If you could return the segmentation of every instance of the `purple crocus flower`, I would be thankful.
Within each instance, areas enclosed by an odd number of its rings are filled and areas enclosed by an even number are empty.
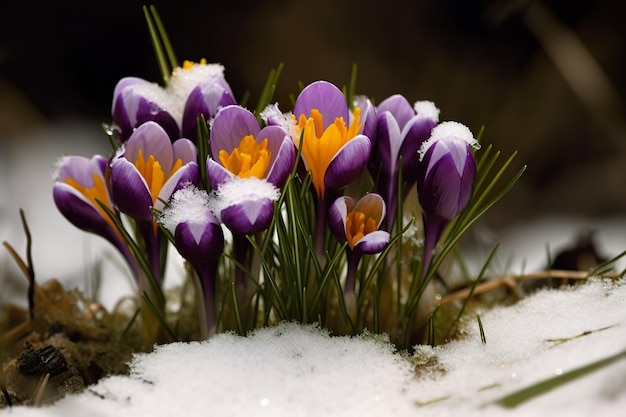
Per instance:
[[[247,178],[234,177],[223,183],[212,193],[211,208],[217,218],[232,232],[233,244],[233,255],[242,268],[237,268],[235,272],[235,282],[239,301],[244,303],[249,295],[246,289],[246,274],[245,269],[251,268],[252,254],[252,247],[246,236],[264,231],[268,228],[274,215],[274,202],[280,197],[280,190],[271,183],[266,180],[252,176]]]
[[[269,227],[274,211],[274,202],[280,197],[280,190],[269,182],[255,177],[245,178],[235,178],[222,184],[214,192],[215,199],[212,208],[218,218],[235,234],[252,234],[263,231]]]
[[[433,129],[431,136],[422,146],[419,151],[420,159],[418,170],[417,187],[419,200],[423,215],[425,240],[421,279],[425,278],[435,248],[446,226],[465,208],[471,197],[476,175],[476,162],[471,148],[480,146],[466,126],[456,122],[444,122]]]
[[[348,271],[344,291],[346,293],[354,292],[358,264],[363,254],[373,254],[381,252],[390,241],[390,235],[387,231],[378,230],[386,214],[386,208],[385,203],[381,196],[375,193],[370,193],[361,198],[358,202],[347,196],[339,197],[329,208],[329,227],[331,231],[341,243],[347,243],[346,249],[348,257]]]
[[[330,204],[336,197],[339,190],[354,182],[362,173],[366,166],[370,156],[371,140],[363,134],[362,109],[356,106],[351,114],[342,92],[334,85],[325,81],[317,81],[304,88],[296,100],[293,113],[297,124],[296,135],[292,138],[300,149],[305,168],[310,173],[317,200],[317,223],[315,245],[318,255],[322,255],[327,212]],[[365,121],[369,112],[366,108]]]
[[[343,93],[334,85],[325,81],[317,81],[304,88],[296,100],[293,113],[298,126],[298,136],[292,139],[300,147],[300,134],[304,129],[304,134],[302,146],[302,157],[306,168],[311,174],[312,182],[319,199],[324,199],[327,189],[338,190],[343,188],[356,180],[362,173],[370,156],[371,140],[363,134],[363,123],[361,119],[361,108],[355,108],[353,113],[350,112]]]
[[[217,266],[224,249],[224,237],[222,229],[218,221],[209,208],[209,197],[207,193],[190,185],[177,191],[173,195],[169,205],[163,209],[159,222],[171,232],[174,238],[174,245],[183,258],[193,267],[197,274],[203,291],[206,325],[203,336],[208,337],[216,332],[217,320],[217,315],[215,303],[215,291]]]
[[[423,143],[429,138],[432,130],[437,125],[439,111],[431,101],[418,101],[412,108],[407,99],[400,95],[393,95],[380,103],[377,107],[377,135],[374,149],[370,163],[370,172],[376,180],[376,191],[382,195],[387,203],[390,214],[387,218],[386,230],[391,231],[395,220],[397,204],[402,204],[411,187],[416,183],[419,159],[418,151]],[[402,173],[402,195],[398,195],[398,184],[400,169]]]
[[[217,114],[212,124],[210,146],[211,154],[207,159],[207,174],[209,182],[212,188],[216,189],[223,183],[235,177],[244,178],[254,177],[264,179],[279,188],[284,184],[295,163],[296,150],[289,134],[283,127],[276,125],[271,125],[261,128],[255,116],[249,110],[237,105],[232,105],[223,108]]]
[[[223,75],[224,67],[218,64],[208,64],[203,60],[199,63],[185,61],[183,66],[174,69],[166,87],[135,77],[126,77],[119,81],[115,88],[112,108],[113,130],[118,133],[121,141],[125,142],[135,128],[148,121],[155,121],[164,128],[172,141],[182,136],[196,140],[197,119],[201,114],[208,120],[212,119],[221,107],[235,103],[232,92]]]
[[[157,84],[135,77],[125,77],[118,82],[114,90],[112,109],[113,130],[119,134],[120,142],[125,142],[130,136],[134,129],[146,122],[151,121],[159,123],[171,139],[180,137],[180,129],[175,117],[171,112],[171,99],[166,91]]]
[[[236,104],[236,101],[229,85],[224,78],[222,65],[213,64],[209,65],[203,60],[198,64],[194,64],[186,61],[182,68],[175,71],[173,76],[178,84],[186,83],[191,85],[190,91],[186,95],[186,99],[182,116],[182,133],[184,137],[196,139],[197,133],[197,118],[202,114],[207,121],[213,118],[222,107]]]
[[[197,162],[197,150],[190,140],[183,138],[172,143],[164,129],[155,122],[146,122],[137,128],[113,159],[110,165],[110,185],[112,200],[118,209],[136,220],[144,238],[155,278],[159,281],[161,276],[159,255],[161,234],[154,220],[151,208],[161,211],[164,205],[163,201],[168,201],[173,193],[189,183],[197,185],[199,181],[199,168]]]
[[[106,184],[105,175],[108,160],[100,155],[96,155],[90,159],[82,156],[70,156],[62,158],[59,163],[53,188],[53,198],[57,207],[64,217],[77,227],[83,230],[97,234],[105,238],[117,248],[126,260],[136,278],[138,273],[137,265],[115,223],[100,205],[98,201],[110,209],[110,211],[117,214],[117,210],[113,207]]]

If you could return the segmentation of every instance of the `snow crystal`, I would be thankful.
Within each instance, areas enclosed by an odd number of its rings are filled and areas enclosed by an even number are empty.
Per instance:
[[[221,222],[220,214],[225,208],[248,201],[253,201],[265,199],[269,199],[276,202],[280,196],[280,190],[271,183],[265,180],[254,177],[246,178],[233,177],[232,179],[220,185],[218,189],[212,192],[209,207]]]
[[[167,111],[174,119],[179,122],[182,120],[183,106],[180,101],[157,83],[147,82],[141,82],[133,85],[126,91],[122,94],[136,95],[144,97],[147,100],[157,104],[163,109]],[[131,118],[130,122],[132,126],[136,126],[137,122],[136,117],[137,113],[136,109],[132,109],[128,108],[127,112]],[[132,101],[127,101],[130,103],[139,104]]]
[[[449,121],[443,122],[433,128],[430,138],[422,144],[418,151],[421,161],[429,148],[437,141],[444,138],[453,138],[467,142],[470,146],[476,149],[480,149],[480,145],[471,132],[466,126],[458,122]]]
[[[429,118],[437,122],[439,121],[439,117],[440,111],[436,106],[434,102],[425,100],[423,101],[418,101],[414,103],[414,109],[417,115],[421,116],[425,118]]]
[[[174,193],[170,202],[163,210],[161,215],[158,221],[173,234],[177,225],[183,222],[198,223],[206,224],[207,210],[210,205],[209,196],[206,192],[192,185],[188,185]]]
[[[273,104],[270,104],[260,113],[260,117],[264,120],[266,124],[276,124],[280,126],[287,131],[289,135],[293,138],[298,138],[297,126],[291,112],[286,113],[282,113],[277,102]]]

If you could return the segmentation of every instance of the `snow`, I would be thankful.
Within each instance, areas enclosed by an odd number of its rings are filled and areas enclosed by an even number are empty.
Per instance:
[[[177,343],[157,347],[155,353],[135,355],[130,377],[115,376],[103,380],[84,393],[67,397],[53,405],[36,409],[16,407],[0,414],[18,417],[60,415],[136,416],[209,415],[247,416],[381,416],[450,416],[532,416],[553,415],[588,416],[596,413],[605,416],[620,416],[626,404],[626,287],[624,281],[594,280],[572,288],[541,291],[509,307],[500,307],[479,313],[487,341],[483,344],[474,318],[465,321],[465,338],[437,347],[417,347],[417,357],[436,363],[414,375],[414,365],[402,355],[395,353],[387,340],[379,336],[333,337],[318,327],[284,323],[276,327],[260,329],[246,337],[222,333],[205,342]],[[600,367],[511,408],[499,403],[507,396],[530,386],[613,356],[615,361]]]
[[[431,361],[415,375],[415,364],[395,352],[384,339],[370,335],[352,338],[330,336],[319,328],[286,323],[274,328],[260,329],[245,338],[231,334],[220,334],[205,342],[172,344],[158,347],[155,353],[135,356],[130,377],[109,377],[82,394],[69,396],[52,405],[36,409],[22,407],[0,410],[0,416],[154,416],[191,415],[322,416],[532,416],[553,415],[582,416],[621,416],[626,405],[626,283],[595,279],[573,288],[542,291],[508,307],[500,307],[479,312],[487,343],[481,343],[476,314],[469,314],[463,324],[464,338],[436,348],[418,347],[416,359]],[[13,198],[0,201],[0,236],[23,254],[24,240],[16,208],[24,207],[34,240],[35,268],[38,278],[60,277],[68,288],[85,286],[87,265],[104,252],[117,259],[117,255],[106,241],[75,229],[55,210],[50,193],[54,163],[63,152],[88,156],[106,150],[93,144],[101,144],[99,132],[72,125],[39,132],[28,138],[28,148],[5,142],[1,153],[3,177],[16,181],[0,181],[0,188]],[[573,242],[580,227],[596,230],[595,239],[602,254],[610,258],[626,248],[625,219],[546,218],[498,233],[504,263],[514,256],[513,270],[536,271],[545,264],[547,243],[553,252]],[[507,396],[559,376],[569,380],[510,409],[498,402]],[[124,276],[123,263],[104,260],[116,271],[106,277],[116,277],[102,294],[106,307],[132,289]],[[14,265],[3,250],[0,261],[5,271]],[[3,287],[0,301],[18,300]]]

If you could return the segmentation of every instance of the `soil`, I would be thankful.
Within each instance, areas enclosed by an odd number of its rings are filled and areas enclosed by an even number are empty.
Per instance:
[[[7,306],[1,314],[0,331],[0,361],[2,365],[0,376],[0,386],[2,390],[0,397],[0,408],[15,405],[39,405],[53,401],[68,393],[81,391],[105,375],[128,373],[127,363],[138,349],[139,344],[128,317],[117,314],[109,314],[102,306],[87,299],[78,290],[66,291],[58,281],[51,280],[42,285],[35,285],[33,312],[14,306]]]

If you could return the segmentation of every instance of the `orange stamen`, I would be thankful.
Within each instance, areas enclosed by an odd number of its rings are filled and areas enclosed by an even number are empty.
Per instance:
[[[265,138],[260,144],[256,141],[253,135],[246,135],[240,142],[239,147],[235,148],[230,154],[224,150],[219,150],[219,158],[223,166],[229,171],[240,178],[248,178],[252,177],[263,178],[268,170],[271,156],[271,151],[267,148],[269,139]]]
[[[102,177],[96,173],[92,173],[93,183],[93,187],[88,188],[69,176],[65,182],[69,185],[77,190],[88,200],[93,203],[96,209],[100,214],[109,224],[113,229],[117,231],[115,224],[110,218],[103,208],[95,201],[97,200],[113,210],[113,208],[104,182]]]
[[[360,122],[360,108],[354,108],[354,119],[348,128],[343,118],[335,118],[333,123],[323,130],[323,116],[317,109],[313,109],[307,119],[303,114],[298,121],[298,128],[300,132],[304,129],[303,143],[302,148],[302,155],[306,165],[307,170],[311,172],[312,182],[317,193],[320,198],[324,197],[325,190],[324,177],[329,164],[342,147],[349,141],[357,135],[361,127]],[[295,141],[297,146],[301,146],[299,138]]]
[[[368,217],[363,213],[359,211],[351,211],[346,218],[346,237],[350,249],[354,249],[356,243],[366,235],[377,230],[377,222],[373,217]]]

